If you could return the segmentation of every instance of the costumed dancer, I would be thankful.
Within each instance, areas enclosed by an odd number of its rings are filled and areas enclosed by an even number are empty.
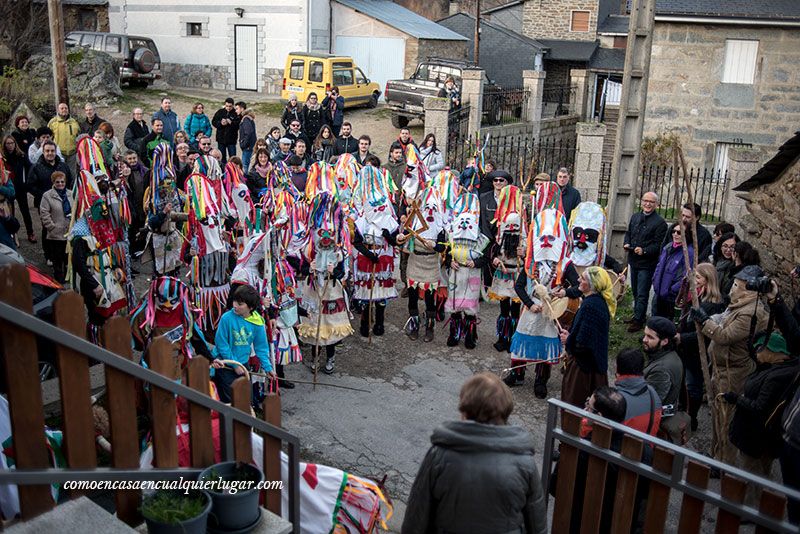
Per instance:
[[[568,276],[577,286],[577,274],[569,262],[570,243],[567,220],[562,212],[552,208],[547,208],[537,213],[529,230],[524,270],[518,276],[515,288],[525,307],[510,346],[511,368],[531,362],[537,362],[534,392],[538,398],[544,398],[547,393],[546,387],[550,374],[550,366],[558,363],[562,350],[559,334],[558,318],[562,312],[554,301],[554,296]],[[525,367],[513,368],[504,381],[510,386],[522,385],[525,375]]]
[[[178,225],[183,226],[188,217],[185,211],[186,196],[178,187],[172,162],[172,150],[167,142],[157,144],[153,152],[153,167],[150,174],[150,184],[144,195],[144,200],[147,212],[147,227],[149,232],[147,249],[152,257],[154,275],[159,276],[179,276],[179,271],[182,265],[181,258],[181,250],[184,239],[182,232],[178,229]]]
[[[591,266],[603,266],[607,269],[612,280],[616,280],[614,284],[614,292],[618,299],[624,294],[625,286],[624,282],[625,278],[621,273],[625,270],[623,265],[607,254],[607,234],[606,230],[607,218],[604,208],[596,203],[587,201],[579,204],[573,211],[569,223],[573,246],[570,258],[579,275],[587,268]]]
[[[349,207],[352,201],[352,197],[358,186],[358,178],[361,167],[355,157],[352,153],[346,153],[339,156],[335,165],[335,173],[340,202]]]
[[[477,343],[477,315],[479,310],[482,282],[481,277],[482,269],[487,260],[485,253],[490,240],[480,230],[480,208],[477,193],[464,193],[459,198],[454,207],[455,218],[448,228],[448,252],[446,262],[449,262],[448,290],[445,306],[445,312],[450,313],[450,332],[446,346],[455,347],[463,336],[465,349],[474,349]]]
[[[445,224],[445,230],[452,223],[454,216],[454,209],[459,201],[462,189],[459,183],[458,175],[447,166],[431,178],[430,185],[437,189],[442,200],[444,208]],[[442,278],[439,288],[436,293],[436,320],[442,323],[445,319],[445,305],[448,295],[448,287],[447,270],[441,270]]]
[[[314,198],[309,215],[308,225],[310,237],[306,252],[304,267],[308,267],[308,275],[302,289],[302,303],[307,315],[302,317],[297,331],[301,341],[313,347],[315,366],[319,347],[325,347],[326,359],[323,370],[327,374],[333,373],[335,366],[335,345],[353,333],[349,318],[348,306],[342,281],[346,275],[347,257],[350,246],[350,242],[347,226],[341,205],[327,192],[322,192]]]
[[[225,195],[230,200],[230,213],[236,220],[234,231],[237,254],[241,252],[251,235],[255,216],[255,210],[242,168],[235,161],[229,161],[224,168],[223,183]]]
[[[197,324],[202,311],[195,307],[191,288],[177,278],[169,276],[159,276],[152,281],[140,305],[131,315],[131,326],[134,348],[146,354],[152,340],[162,335],[171,342],[174,362],[173,379],[180,379],[189,359],[199,355],[213,360],[212,352]],[[142,364],[147,367],[143,359]]]
[[[228,233],[225,227],[226,218],[230,212],[228,200],[223,187],[219,165],[216,159],[208,156],[201,156],[195,163],[195,172],[188,177],[186,183],[188,202],[188,236],[183,248],[183,258],[191,267],[190,275],[202,314],[202,327],[207,336],[212,336],[224,311],[230,288],[228,273],[229,253],[230,247]]]
[[[413,143],[408,143],[405,148],[406,169],[401,184],[401,189],[397,192],[396,215],[402,225],[409,211],[415,203],[420,203],[419,194],[426,186],[429,180],[429,174],[418,149]],[[407,269],[409,254],[404,248],[400,250],[399,264],[400,278],[404,285],[403,291],[401,296],[405,297],[409,288],[407,276]]]
[[[371,166],[367,166],[362,169],[359,181],[360,189],[363,195],[359,215],[354,224],[353,247],[357,252],[354,264],[354,290],[353,297],[362,309],[359,333],[364,337],[369,337],[371,306],[374,305],[374,318],[373,335],[383,336],[385,309],[388,300],[397,297],[394,272],[397,254],[396,250],[399,227],[391,200],[392,191],[388,186],[389,179],[386,174]]]
[[[491,264],[494,269],[491,285],[487,297],[500,302],[500,314],[497,320],[497,340],[493,345],[498,352],[508,351],[520,313],[520,301],[515,290],[515,282],[522,269],[520,258],[524,252],[525,234],[524,213],[522,209],[522,194],[515,185],[507,185],[500,191],[493,223],[497,224],[496,240],[490,252]]]
[[[418,300],[423,297],[425,304],[425,332],[423,340],[427,342],[433,341],[436,316],[436,293],[442,282],[440,253],[445,252],[445,222],[444,205],[437,189],[431,186],[421,191],[419,197],[422,207],[415,204],[407,214],[407,219],[401,233],[395,238],[398,244],[403,245],[409,256],[407,271],[408,297],[408,308],[409,316],[404,329],[410,339],[416,340],[419,334],[420,320]]]

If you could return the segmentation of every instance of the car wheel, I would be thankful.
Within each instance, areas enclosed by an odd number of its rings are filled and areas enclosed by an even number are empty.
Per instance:
[[[377,93],[373,93],[367,104],[368,109],[369,108],[376,108],[378,104],[378,100],[379,96]]]
[[[392,125],[396,128],[403,128],[407,126],[409,122],[409,118],[406,116],[393,113],[391,119]]]
[[[149,74],[155,67],[156,60],[154,54],[150,49],[142,47],[137,49],[133,52],[133,64],[136,71],[143,74]]]

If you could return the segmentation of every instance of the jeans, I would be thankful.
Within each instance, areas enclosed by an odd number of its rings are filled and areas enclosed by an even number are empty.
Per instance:
[[[251,159],[253,153],[252,149],[248,150],[242,150],[242,157],[243,171],[246,175],[248,173]]]
[[[228,157],[232,157],[236,155],[236,144],[229,145],[225,145],[221,143],[218,143],[218,148],[222,154],[222,159],[221,163],[223,167],[227,161]]]
[[[630,266],[631,276],[631,285],[634,298],[634,306],[633,319],[637,322],[643,324],[645,323],[648,300],[655,268],[641,268]]]

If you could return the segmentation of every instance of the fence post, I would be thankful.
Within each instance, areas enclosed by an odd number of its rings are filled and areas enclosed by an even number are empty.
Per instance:
[[[724,206],[721,219],[738,227],[741,217],[747,213],[745,200],[737,196],[733,189],[754,175],[759,170],[759,151],[748,148],[732,148],[728,152],[728,173],[725,185]]]
[[[437,147],[442,153],[444,161],[448,161],[448,143],[446,142],[449,138],[449,126],[448,122],[450,103],[448,98],[426,97],[424,100],[425,117],[424,118],[425,132],[434,134],[437,141]]]
[[[462,100],[464,104],[470,104],[469,131],[471,135],[480,131],[482,114],[483,100],[483,93],[485,81],[485,70],[476,68],[474,69],[466,69],[462,71]]]
[[[576,132],[577,136],[574,175],[574,186],[580,190],[582,199],[587,201],[598,202],[601,178],[602,156],[604,137],[606,133],[606,125],[601,123],[587,123],[579,122],[576,126]]]
[[[538,139],[540,134],[543,109],[543,92],[546,75],[546,71],[523,70],[523,85],[524,91],[528,93],[528,99],[526,105],[526,109],[523,110],[525,121],[532,125],[531,132],[533,138]]]
[[[570,104],[570,109],[573,114],[577,114],[580,120],[584,120],[584,114],[586,111],[586,104],[588,89],[588,71],[584,69],[572,69],[570,72],[570,85],[576,87],[575,98],[575,102]]]

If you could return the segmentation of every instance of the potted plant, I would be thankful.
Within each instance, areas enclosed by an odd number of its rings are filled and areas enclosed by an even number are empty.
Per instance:
[[[141,509],[142,514],[145,519],[149,534],[205,534],[207,527],[207,521],[211,508],[212,503],[208,493],[195,491],[187,494],[175,491],[158,491],[144,499]]]
[[[212,516],[213,530],[217,532],[247,532],[256,526],[260,519],[259,494],[258,484],[263,480],[263,473],[253,465],[234,461],[215,464],[201,472],[199,479],[208,482],[216,482],[218,486],[211,486],[207,488],[212,501]]]

